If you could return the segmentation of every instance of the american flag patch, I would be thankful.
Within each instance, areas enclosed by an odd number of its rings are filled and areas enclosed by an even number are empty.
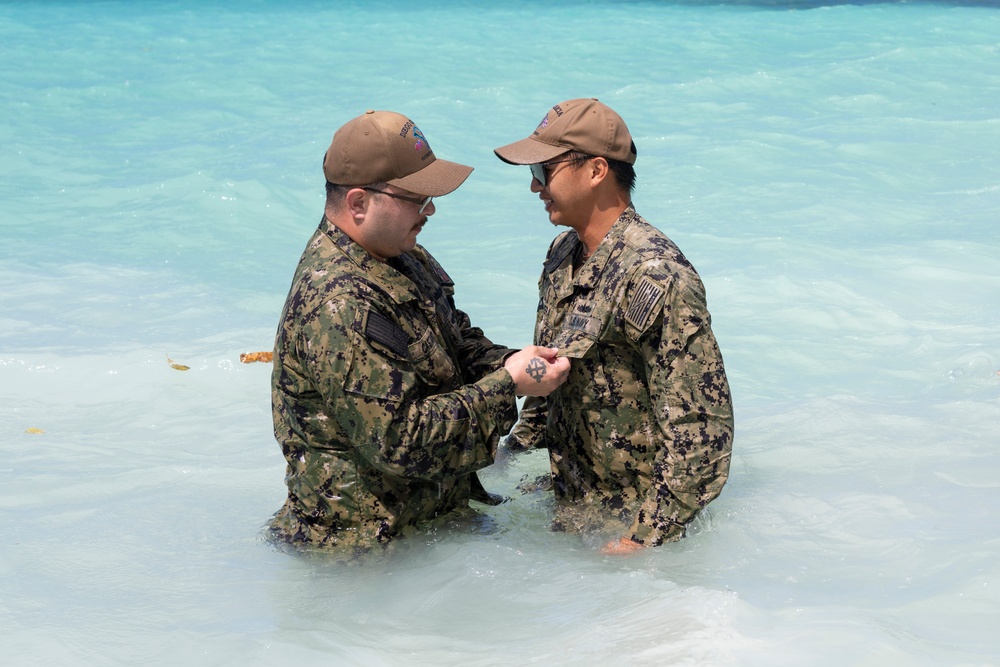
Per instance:
[[[405,331],[388,318],[375,311],[369,310],[366,317],[364,334],[367,338],[383,345],[401,358],[407,358],[409,338]]]
[[[631,299],[631,304],[625,315],[625,321],[638,329],[642,332],[648,327],[656,312],[654,308],[665,291],[647,277],[642,279]]]

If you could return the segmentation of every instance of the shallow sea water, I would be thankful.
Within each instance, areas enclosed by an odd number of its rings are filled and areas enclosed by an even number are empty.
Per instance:
[[[1000,665],[1000,493],[1000,223],[1000,7],[991,2],[693,2],[397,3],[158,2],[0,3],[0,619],[2,664],[231,664]],[[519,480],[546,471],[544,452],[500,461],[484,474],[486,485],[512,501],[449,521],[348,566],[320,554],[289,555],[261,540],[260,529],[284,499],[283,462],[270,430],[269,366],[240,364],[239,353],[268,349],[297,257],[321,216],[321,157],[336,127],[368,108],[401,110],[421,125],[438,155],[477,167],[463,188],[442,200],[420,239],[457,279],[459,304],[494,340],[517,346],[530,342],[538,272],[553,229],[529,187],[528,170],[501,164],[491,149],[527,134],[553,103],[578,96],[598,96],[625,117],[639,147],[637,209],[678,243],[702,274],[736,402],[737,436],[731,481],[685,540],[623,559],[599,555],[599,539],[549,532],[550,498],[516,492]]]

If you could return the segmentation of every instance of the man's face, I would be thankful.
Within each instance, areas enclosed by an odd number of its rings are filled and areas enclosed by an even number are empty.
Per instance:
[[[589,170],[585,168],[585,162],[591,158],[570,158],[567,152],[544,163],[532,166],[532,179],[530,187],[531,191],[537,193],[543,202],[550,221],[554,225],[562,225],[574,228],[585,220],[587,201],[590,191],[587,182],[589,178]],[[544,183],[537,177],[544,176]]]
[[[370,197],[367,214],[361,227],[364,238],[363,246],[375,257],[381,261],[398,256],[413,249],[416,245],[417,237],[427,220],[436,210],[433,202],[428,203],[420,213],[422,196],[393,186],[386,186],[383,194],[366,191],[366,195]],[[409,201],[398,197],[416,200]]]

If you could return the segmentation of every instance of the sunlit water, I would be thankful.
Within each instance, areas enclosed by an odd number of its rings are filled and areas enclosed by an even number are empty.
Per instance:
[[[0,660],[1,664],[716,665],[1000,665],[1000,457],[1000,10],[992,3],[803,3],[763,1],[714,6],[696,2],[400,3],[0,3]],[[529,170],[501,164],[490,150],[527,134],[554,102],[577,96],[599,96],[627,119],[639,147],[637,207],[684,249],[703,276],[736,401],[737,435],[731,483],[683,541],[626,558],[602,557],[597,540],[550,532],[551,499],[514,490],[521,478],[545,472],[544,452],[498,463],[484,475],[488,487],[513,499],[476,516],[460,516],[355,566],[281,552],[261,539],[259,530],[284,499],[283,462],[270,430],[269,366],[240,364],[239,353],[268,349],[298,255],[319,220],[322,198],[321,158],[335,127],[368,108],[395,109],[415,118],[440,156],[477,166],[466,186],[444,199],[421,238],[458,282],[458,302],[493,339],[516,346],[530,342],[538,271],[553,230],[529,187]]]

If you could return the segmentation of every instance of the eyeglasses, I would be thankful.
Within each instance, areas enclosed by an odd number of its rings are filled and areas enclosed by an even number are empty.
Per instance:
[[[362,187],[363,190],[376,193],[383,194],[387,196],[420,205],[418,212],[418,214],[423,214],[424,210],[432,203],[433,196],[427,196],[422,198],[410,197],[368,187]]]
[[[591,159],[591,156],[584,156],[562,160],[530,164],[529,167],[533,178],[539,182],[542,187],[547,186],[547,173],[546,168],[550,166],[562,163],[573,162]]]

